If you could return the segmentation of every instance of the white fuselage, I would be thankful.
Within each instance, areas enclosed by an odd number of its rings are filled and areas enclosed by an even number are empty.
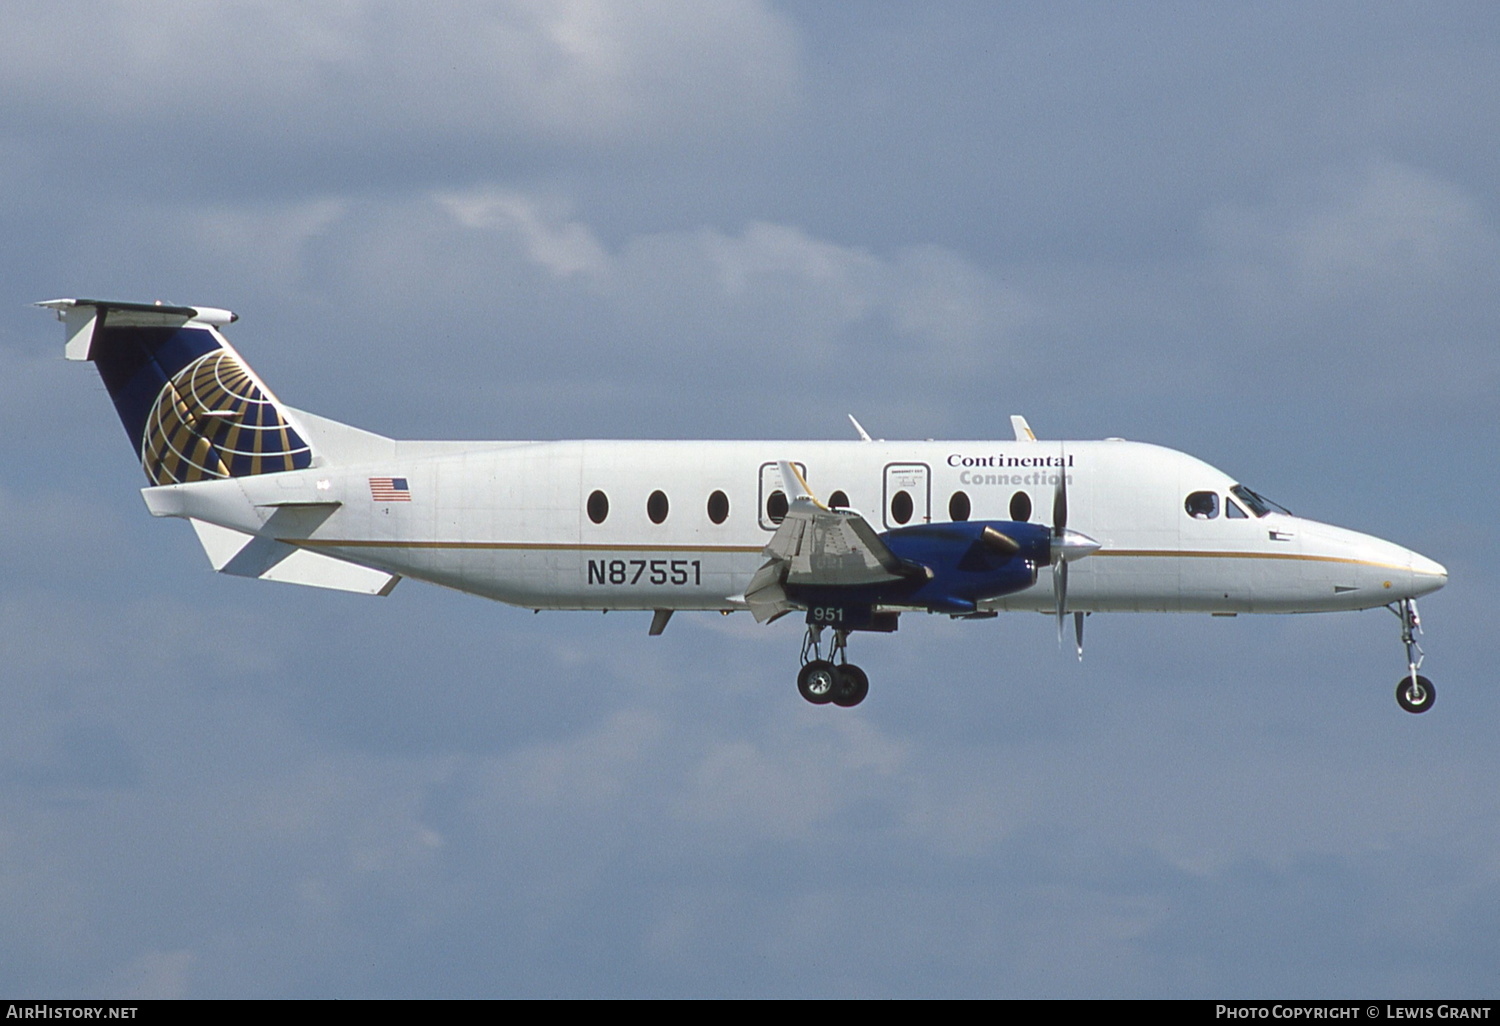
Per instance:
[[[339,462],[302,471],[146,490],[154,512],[192,517],[393,573],[532,608],[736,610],[775,529],[766,506],[782,484],[777,461],[798,463],[814,493],[826,503],[837,491],[879,531],[895,529],[910,499],[909,524],[950,520],[954,493],[966,494],[969,520],[1014,520],[1014,511],[1029,505],[1029,521],[1050,524],[1058,468],[1067,472],[1068,526],[1100,542],[1100,551],[1071,565],[1067,608],[1082,611],[1306,612],[1374,607],[1428,593],[1444,585],[1447,571],[1422,555],[1374,537],[1276,512],[1257,516],[1230,502],[1231,477],[1193,457],[1155,445],[1114,440],[1089,442],[590,441],[491,443],[391,442],[389,456],[351,466]],[[985,609],[1051,610],[1055,604],[1048,568],[1032,588],[982,604]],[[372,494],[371,478],[404,478],[410,501],[382,501]],[[1216,494],[1219,510],[1210,520],[1190,516],[1184,500],[1195,491]],[[607,498],[608,513],[596,524],[588,500],[597,491]],[[655,523],[647,505],[656,491],[666,498],[666,515]],[[716,523],[710,513],[710,496],[727,498],[727,515]]]

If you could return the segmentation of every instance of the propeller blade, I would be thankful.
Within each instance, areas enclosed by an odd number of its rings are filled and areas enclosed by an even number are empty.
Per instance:
[[[1052,547],[1053,576],[1059,647],[1062,643],[1066,610],[1068,563],[1063,557],[1063,547],[1055,543]],[[1052,537],[1055,542],[1061,542],[1065,536],[1068,512],[1067,503],[1065,459],[1061,459],[1054,492]],[[1064,451],[1060,448],[1060,457]]]
[[[1059,560],[1054,567],[1054,585],[1058,633],[1058,642],[1060,647],[1063,639],[1066,606],[1068,563],[1064,560]]]
[[[1053,536],[1060,538],[1066,530],[1068,515],[1068,507],[1066,485],[1066,470],[1065,465],[1059,467],[1058,478],[1054,493],[1053,514]]]
[[[1067,612],[1067,595],[1069,562],[1097,551],[1102,546],[1087,536],[1067,530],[1068,512],[1066,454],[1060,446],[1058,474],[1054,492],[1051,552],[1059,647],[1062,643]],[[1074,612],[1075,645],[1080,662],[1083,650],[1083,612]]]

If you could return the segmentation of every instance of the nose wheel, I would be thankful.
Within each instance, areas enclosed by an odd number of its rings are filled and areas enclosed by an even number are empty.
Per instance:
[[[1397,701],[1401,708],[1409,713],[1418,714],[1426,711],[1431,708],[1435,699],[1435,689],[1430,680],[1422,675],[1414,674],[1409,677],[1403,677],[1397,686],[1396,693]]]
[[[807,702],[817,705],[832,704],[847,708],[860,704],[869,693],[869,679],[863,670],[846,659],[847,632],[835,630],[830,660],[821,658],[821,639],[822,627],[810,625],[803,645],[802,660],[804,664],[797,677],[798,691]]]
[[[1400,603],[1387,607],[1401,619],[1401,637],[1406,650],[1409,671],[1398,683],[1396,690],[1396,699],[1401,708],[1409,713],[1420,714],[1431,708],[1435,700],[1435,688],[1431,681],[1418,673],[1424,654],[1415,637],[1421,633],[1420,619],[1414,599],[1403,599]]]

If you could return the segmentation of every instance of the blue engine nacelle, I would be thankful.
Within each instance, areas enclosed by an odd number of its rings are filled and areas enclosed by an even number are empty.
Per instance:
[[[858,624],[858,610],[867,615],[876,606],[909,606],[958,615],[975,613],[978,602],[1023,590],[1036,583],[1038,568],[1051,562],[1051,531],[1038,524],[1007,521],[968,521],[917,525],[885,532],[878,537],[911,572],[900,580],[857,586],[788,586],[788,597],[811,608],[849,610]]]

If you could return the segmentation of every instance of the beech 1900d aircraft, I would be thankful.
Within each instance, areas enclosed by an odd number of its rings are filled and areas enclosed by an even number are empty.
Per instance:
[[[532,609],[653,610],[650,634],[660,634],[676,610],[748,611],[760,623],[801,612],[807,624],[798,689],[810,703],[855,706],[869,691],[868,677],[845,656],[851,633],[896,631],[901,614],[923,612],[982,620],[1012,609],[1054,614],[1060,641],[1070,613],[1080,659],[1085,613],[1100,612],[1296,613],[1388,607],[1399,619],[1408,667],[1396,690],[1400,706],[1413,714],[1430,709],[1436,692],[1420,668],[1418,598],[1446,584],[1444,566],[1392,542],[1297,517],[1199,459],[1163,447],[1120,440],[1060,442],[1038,441],[1022,417],[1011,417],[1015,440],[1000,442],[907,442],[859,441],[579,441],[439,442],[394,440],[286,406],[257,376],[221,334],[237,317],[220,309],[78,299],[43,301],[65,324],[67,358],[95,362],[150,484],[142,491],[151,514],[189,519],[215,570],[233,575],[381,595],[407,576]]]

